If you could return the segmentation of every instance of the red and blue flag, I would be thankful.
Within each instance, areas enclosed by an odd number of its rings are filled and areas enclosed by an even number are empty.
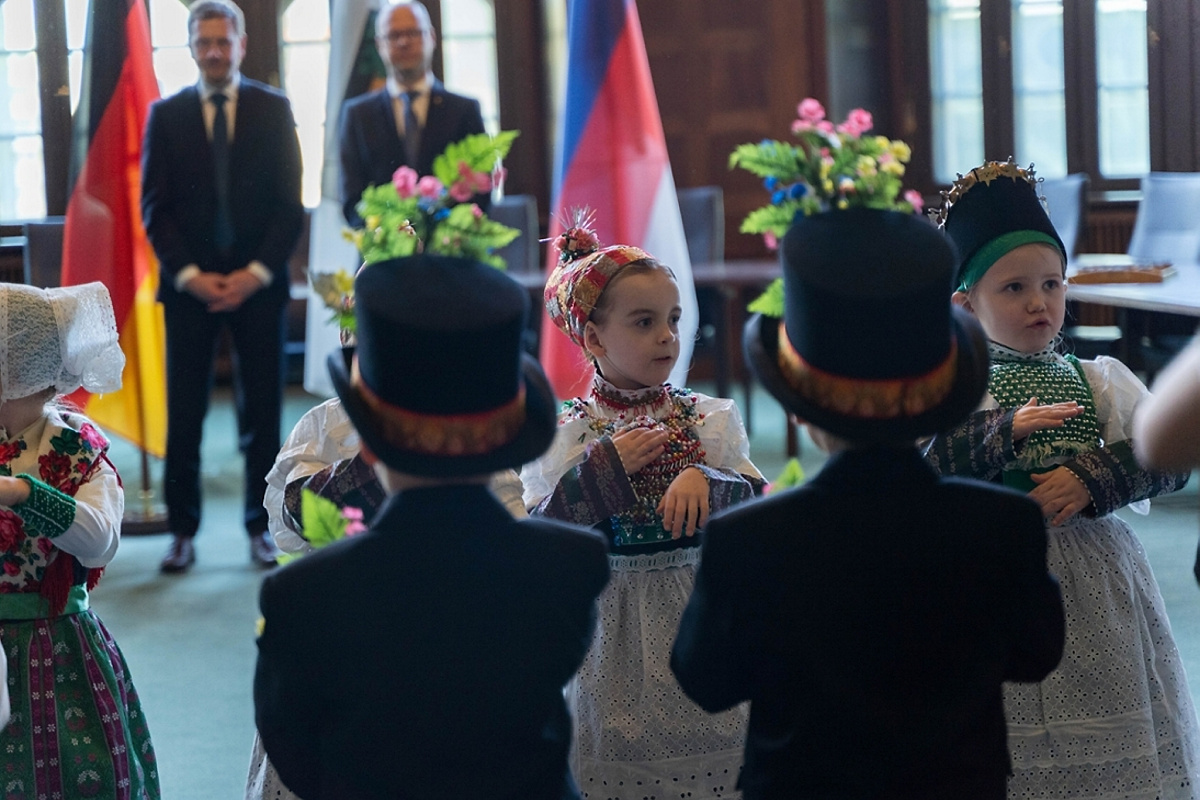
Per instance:
[[[621,244],[641,247],[672,268],[678,280],[682,307],[680,356],[670,380],[675,385],[684,387],[698,323],[698,314],[690,262],[664,136],[635,0],[568,0],[567,87],[552,200],[550,236],[559,235],[566,212],[586,206],[595,212],[596,233],[603,245]],[[593,370],[581,350],[543,315],[540,359],[558,398],[570,398],[587,394]],[[548,273],[553,267],[558,254],[552,246],[548,255]]]

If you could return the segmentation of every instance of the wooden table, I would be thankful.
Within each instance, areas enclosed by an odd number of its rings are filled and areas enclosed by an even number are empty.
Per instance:
[[[1200,317],[1200,263],[1174,264],[1175,273],[1160,283],[1088,284],[1073,285],[1069,283],[1072,272],[1071,265],[1068,265],[1068,300],[1112,306],[1124,310],[1132,309],[1156,313],[1168,313],[1196,317]]]

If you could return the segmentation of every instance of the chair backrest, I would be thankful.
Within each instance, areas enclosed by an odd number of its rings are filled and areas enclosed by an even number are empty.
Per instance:
[[[539,228],[537,202],[535,195],[509,195],[492,202],[488,215],[491,219],[521,231],[520,235],[508,245],[495,251],[506,261],[509,271],[516,273],[541,272],[542,266],[540,257]]]
[[[1175,263],[1188,263],[1200,260],[1200,173],[1181,173],[1151,172],[1141,180],[1142,196],[1127,254],[1139,259],[1169,261]]]
[[[61,285],[64,217],[48,217],[35,222],[28,222],[23,225],[23,233],[25,238],[24,253],[24,279],[26,284],[42,288],[53,288]]]
[[[725,244],[724,224],[723,191],[721,187],[713,185],[681,189],[676,190],[689,254],[693,263],[714,263],[723,261]]]
[[[1075,173],[1062,178],[1043,180],[1040,185],[1040,191],[1046,202],[1047,211],[1065,247],[1069,258],[1075,255],[1085,216],[1088,177],[1086,173]]]

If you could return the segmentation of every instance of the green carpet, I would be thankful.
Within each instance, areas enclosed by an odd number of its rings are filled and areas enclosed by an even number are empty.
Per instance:
[[[218,389],[205,427],[203,481],[205,495],[204,516],[196,543],[197,564],[186,576],[163,576],[157,565],[167,546],[166,536],[127,537],[92,602],[126,655],[148,719],[158,757],[164,797],[168,800],[231,800],[242,797],[253,737],[252,677],[256,655],[254,643],[258,585],[263,573],[250,565],[246,539],[241,524],[241,459],[237,451],[233,411],[228,389]],[[1140,534],[1159,581],[1195,695],[1200,693],[1200,591],[1190,573],[1200,525],[1200,502],[1194,480],[1182,493],[1155,501],[1150,517],[1121,512]],[[781,411],[762,390],[754,392],[752,456],[768,479],[773,479],[785,464],[785,428]],[[113,455],[133,503],[140,483],[140,456],[131,446],[116,442]],[[317,399],[290,388],[285,411],[285,433]],[[802,443],[802,463],[813,475],[823,459],[807,439]],[[151,466],[155,487],[159,485],[161,466]]]

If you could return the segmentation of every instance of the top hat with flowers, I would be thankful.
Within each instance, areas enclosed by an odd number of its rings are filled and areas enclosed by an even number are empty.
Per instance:
[[[766,234],[769,244],[782,243],[782,278],[750,307],[755,313],[745,325],[743,341],[748,363],[761,382],[790,412],[838,436],[860,442],[897,442],[935,433],[963,419],[980,400],[986,387],[988,361],[985,336],[970,316],[952,306],[950,299],[955,256],[953,247],[920,215],[920,195],[902,190],[901,178],[910,153],[904,143],[863,135],[872,125],[870,113],[856,108],[840,126],[825,119],[821,104],[810,98],[799,105],[793,128],[797,143],[766,142],[737,148],[730,162],[763,176],[773,202],[747,216],[741,230]]]
[[[942,193],[943,201],[940,207],[930,212],[931,219],[940,226],[955,244],[959,255],[956,267],[956,287],[963,291],[975,284],[997,260],[1015,248],[1025,244],[1040,243],[1057,249],[1065,267],[1067,257],[1066,248],[1050,220],[1038,191],[1040,179],[1036,177],[1033,166],[1021,168],[1010,158],[1005,162],[990,161],[957,178],[951,187]]]
[[[803,217],[783,237],[783,319],[756,313],[747,323],[743,340],[748,362],[759,380],[786,408],[804,420],[845,439],[860,442],[899,442],[937,433],[964,419],[979,403],[986,387],[988,363],[986,339],[974,319],[950,303],[955,250],[943,236],[922,217],[888,210],[855,208]]]
[[[408,165],[396,169],[391,182],[365,188],[355,210],[364,221],[362,227],[344,233],[360,252],[364,265],[422,253],[431,253],[468,258],[503,270],[507,265],[494,251],[512,242],[521,232],[491,219],[472,199],[502,184],[505,173],[501,163],[519,132],[503,131],[495,136],[475,133],[449,145],[433,162],[433,174],[421,177]],[[312,275],[313,290],[332,313],[331,320],[338,324],[343,345],[353,345],[356,323],[354,311],[354,277],[345,270]]]
[[[521,349],[530,303],[525,289],[503,273],[472,259],[426,254],[382,261],[361,270],[355,281],[358,340],[350,368],[339,350],[326,359],[335,390],[366,447],[392,469],[429,478],[479,475],[519,466],[539,456],[552,442],[556,425],[556,403],[540,366]]]

